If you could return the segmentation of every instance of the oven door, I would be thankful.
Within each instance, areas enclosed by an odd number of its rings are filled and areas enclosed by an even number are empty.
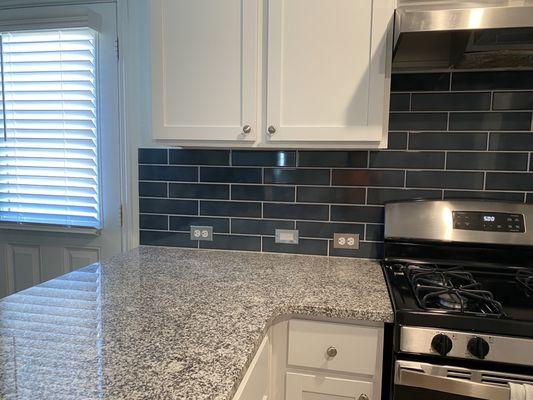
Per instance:
[[[394,400],[510,400],[510,394],[509,383],[533,384],[533,376],[519,375],[488,371],[467,369],[463,368],[430,364],[418,362],[397,360],[395,368]]]

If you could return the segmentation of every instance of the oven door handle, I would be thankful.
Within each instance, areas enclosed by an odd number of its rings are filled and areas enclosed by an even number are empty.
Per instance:
[[[400,368],[397,375],[396,383],[400,385],[433,390],[445,393],[485,400],[510,400],[510,390],[508,387],[488,384],[479,383],[461,379],[444,377],[432,375],[426,373]]]

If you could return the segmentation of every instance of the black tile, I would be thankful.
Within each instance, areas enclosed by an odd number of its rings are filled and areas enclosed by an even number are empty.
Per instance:
[[[167,182],[139,182],[139,196],[144,197],[167,197]]]
[[[150,231],[140,230],[140,244],[142,245],[165,246],[178,247],[182,247],[197,248],[197,241],[191,241],[189,234],[185,233],[168,232],[154,231]]]
[[[367,204],[380,205],[393,201],[405,200],[420,199],[440,199],[442,194],[440,190],[430,190],[408,189],[391,189],[369,188],[368,191],[368,195]]]
[[[376,151],[370,153],[370,168],[414,168],[440,169],[444,168],[445,160],[445,152],[417,152],[395,151]]]
[[[437,188],[460,189],[483,189],[483,172],[469,172],[447,171],[407,171],[407,187],[418,188]]]
[[[353,167],[357,168],[366,167],[367,164],[368,152],[364,151],[299,151],[298,156],[298,165],[301,167]]]
[[[409,73],[401,74],[397,73],[392,75],[391,87],[391,91],[404,91],[408,92],[413,91],[430,91],[434,90],[439,91],[445,91],[449,89],[450,79],[450,73]]]
[[[185,217],[171,216],[169,224],[170,230],[175,231],[183,231],[190,232],[190,225],[201,226],[212,226],[214,232],[225,233],[229,232],[229,218],[218,218],[200,217],[196,216],[192,217]]]
[[[503,130],[531,130],[531,124],[532,113],[523,112],[479,112],[475,113],[450,113],[450,130],[472,130],[483,131],[488,130],[492,131]]]
[[[486,179],[486,189],[491,190],[505,190],[528,191],[533,191],[533,173],[514,173],[492,172],[488,172]]]
[[[261,168],[243,168],[221,167],[200,167],[200,181],[205,182],[230,183],[262,183]]]
[[[390,111],[408,111],[410,108],[410,104],[411,98],[409,93],[392,93],[390,96]]]
[[[141,213],[168,214],[173,214],[196,215],[198,211],[198,201],[193,200],[157,199],[139,198],[139,208]]]
[[[493,109],[498,110],[533,110],[533,90],[528,92],[498,92],[494,93],[493,104]]]
[[[245,200],[268,201],[295,202],[295,188],[288,186],[251,185],[232,185],[231,190],[231,198],[234,200]]]
[[[388,135],[388,149],[395,150],[402,150],[407,149],[407,133],[405,132],[389,132]]]
[[[166,215],[142,214],[140,216],[139,223],[140,229],[168,230],[168,221],[169,217]]]
[[[301,254],[320,255],[324,256],[327,254],[328,241],[315,239],[299,239],[299,244],[285,244],[275,243],[275,239],[271,237],[263,237],[263,252],[270,252],[282,253]]]
[[[399,187],[404,186],[404,172],[397,170],[374,170],[362,169],[360,170],[333,170],[332,175],[332,184],[338,186],[376,186]]]
[[[307,203],[336,203],[359,204],[365,204],[365,189],[361,188],[346,188],[324,187],[307,187],[303,186],[297,188],[297,201]]]
[[[490,110],[491,100],[491,95],[487,92],[482,92],[478,93],[416,93],[412,95],[412,111],[451,111]]]
[[[138,160],[139,164],[168,164],[168,149],[159,149],[143,148],[138,149]]]
[[[502,192],[478,191],[464,191],[446,190],[444,193],[444,199],[476,199],[487,200],[510,201],[514,201],[523,202],[524,198],[524,193]]]
[[[275,229],[294,229],[294,222],[292,221],[271,220],[263,219],[237,219],[233,218],[231,221],[231,232],[241,234],[251,234],[266,235],[275,236]]]
[[[334,221],[360,222],[383,223],[384,215],[384,207],[366,206],[341,206],[333,205],[331,208],[331,220]]]
[[[526,199],[526,203],[531,204],[533,204],[533,193],[527,193]]]
[[[380,224],[366,224],[366,229],[365,240],[370,241],[378,241],[380,242],[384,240],[384,225]]]
[[[329,209],[327,205],[292,204],[264,203],[263,208],[263,218],[288,219],[319,220],[328,220],[329,214]]]
[[[533,89],[533,71],[529,70],[527,71],[495,71],[473,72],[457,72],[453,74],[452,81],[452,90],[487,90],[510,89]]]
[[[467,153],[463,152],[455,153],[451,152],[447,154],[447,169],[470,170],[501,170],[514,171],[527,170],[528,160],[528,153],[509,153],[469,152]]]
[[[330,171],[321,169],[279,169],[276,168],[272,169],[265,169],[264,173],[265,183],[290,184],[302,184],[325,185],[329,185],[330,179]]]
[[[333,248],[333,241],[330,241],[330,256],[345,257],[363,258],[376,259],[381,259],[383,256],[383,243],[371,242],[360,242],[360,248],[356,250],[344,249],[337,249]]]
[[[533,151],[533,132],[522,132],[518,133],[514,132],[503,132],[499,133],[491,133],[489,137],[489,150],[510,151]]]
[[[431,130],[443,130],[447,129],[447,125],[448,117],[447,113],[414,113],[410,112],[406,113],[399,113],[391,112],[389,118],[389,129],[395,131],[403,131],[408,130],[408,131]]]
[[[292,167],[296,166],[296,151],[269,151],[247,150],[232,150],[232,165],[237,166],[265,166]]]
[[[210,216],[222,216],[245,217],[261,217],[261,203],[248,202],[216,201],[200,201],[200,214]]]
[[[229,165],[229,150],[217,150],[175,149],[171,149],[169,152],[169,158],[170,164],[191,165]]]
[[[448,133],[440,132],[436,133],[432,132],[422,132],[418,133],[410,133],[409,138],[409,149],[414,150],[485,150],[487,146],[487,133]]]
[[[242,251],[261,251],[261,237],[255,236],[224,235],[216,234],[213,237],[213,241],[199,241],[200,248],[211,249],[237,250]]]
[[[364,236],[364,224],[335,223],[315,222],[302,222],[298,221],[296,226],[299,231],[300,237],[325,238],[333,238],[334,233],[351,233],[360,235],[361,240]]]
[[[169,197],[178,198],[218,199],[229,199],[229,185],[217,184],[201,184],[169,183]]]
[[[198,169],[195,167],[167,166],[141,165],[139,167],[139,180],[164,181],[177,181],[194,182],[198,180]]]

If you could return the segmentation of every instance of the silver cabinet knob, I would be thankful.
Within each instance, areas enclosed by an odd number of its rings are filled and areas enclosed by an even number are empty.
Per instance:
[[[369,400],[369,399],[368,395],[364,394],[361,394],[358,399],[359,400]]]
[[[331,346],[326,351],[327,356],[332,358],[336,356],[338,353],[337,349],[335,347]]]
[[[276,131],[276,128],[272,125],[270,125],[267,129],[269,134],[273,135]]]
[[[248,125],[244,125],[242,129],[244,134],[248,134],[252,131],[252,127],[251,126],[247,124]]]

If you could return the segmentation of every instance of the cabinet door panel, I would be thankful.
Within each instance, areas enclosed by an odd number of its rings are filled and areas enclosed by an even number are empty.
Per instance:
[[[151,0],[151,11],[152,109],[153,133],[155,138],[172,140],[249,141],[255,139],[257,105],[258,0]],[[252,133],[243,134],[243,125],[251,125]]]
[[[358,400],[362,394],[366,394],[369,399],[373,399],[372,394],[372,383],[368,382],[314,375],[288,372],[286,375],[286,400]]]

